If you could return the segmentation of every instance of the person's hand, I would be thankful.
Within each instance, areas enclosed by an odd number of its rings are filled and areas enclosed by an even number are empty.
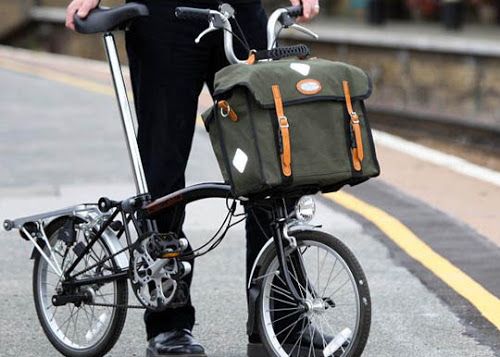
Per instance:
[[[319,0],[302,0],[303,12],[303,16],[297,18],[298,23],[299,22],[307,22],[309,21],[317,15],[318,15],[319,11],[320,11]],[[301,4],[300,0],[290,0],[293,6],[296,6]]]
[[[74,16],[76,13],[79,17],[84,18],[88,15],[90,11],[97,7],[99,4],[100,0],[72,0],[70,4],[68,5],[66,13],[66,27],[72,30],[75,30],[74,23]]]

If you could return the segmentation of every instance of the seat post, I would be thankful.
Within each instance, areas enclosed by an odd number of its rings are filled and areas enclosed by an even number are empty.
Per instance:
[[[148,193],[148,189],[145,177],[143,166],[138,147],[130,106],[124,81],[115,41],[113,34],[108,32],[104,34],[104,40],[107,56],[111,71],[115,90],[120,112],[131,163],[135,183],[138,194],[144,194]]]

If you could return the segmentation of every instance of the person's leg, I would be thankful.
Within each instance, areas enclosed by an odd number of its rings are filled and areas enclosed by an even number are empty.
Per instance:
[[[175,19],[174,12],[176,4],[172,2],[153,1],[147,2],[151,15],[134,23],[126,39],[138,121],[138,142],[150,193],[154,199],[184,187],[185,183],[184,174],[191,146],[195,123],[198,97],[202,88],[207,59],[207,49],[195,45],[193,39],[203,28],[205,24],[198,26]],[[191,330],[194,324],[195,313],[190,301],[186,306],[161,312],[146,311],[145,320],[148,339],[166,331],[185,328]],[[184,218],[184,209],[178,209],[157,220],[159,232],[175,231],[182,237],[182,225]],[[192,273],[184,279],[186,285],[191,285]]]
[[[248,283],[249,276],[251,269],[258,254],[267,241],[273,234],[270,226],[272,215],[269,210],[259,207],[244,207],[247,214],[246,226],[246,282]],[[235,6],[236,16],[251,49],[259,50],[267,48],[267,35],[266,31],[267,23],[267,16],[259,1],[237,5]],[[228,64],[223,53],[223,48],[219,46],[216,51],[213,51],[211,64],[212,76],[217,71]],[[249,352],[253,355],[262,355],[263,351],[258,334],[249,332],[249,341],[252,346],[249,345]],[[235,51],[239,59],[245,59],[249,52],[235,39]],[[295,199],[288,199],[286,203],[288,211],[293,210],[295,203]],[[213,76],[207,81],[209,89],[213,92]],[[288,325],[297,317],[292,316],[286,319],[282,321]],[[234,26],[233,30],[239,35],[238,29]],[[255,350],[251,347],[258,346]],[[284,307],[279,304],[277,307]]]
[[[251,50],[260,50],[267,48],[267,35],[266,31],[267,21],[267,16],[259,0],[249,3],[235,5],[236,16]],[[246,281],[248,281],[252,266],[259,252],[265,243],[272,234],[270,230],[270,226],[271,217],[270,212],[264,209],[257,208],[253,209],[249,208],[245,208],[247,215],[247,219],[245,224],[246,232]],[[222,68],[228,65],[224,52],[222,44],[220,42],[212,51],[210,67],[210,74],[207,80],[207,84],[210,91],[213,92],[213,81],[216,72]],[[239,42],[235,38],[234,43],[235,51],[239,59],[244,60],[248,55],[248,50]],[[255,335],[249,336],[250,342],[258,342],[261,340]],[[233,26],[233,31],[240,36],[237,26]]]
[[[261,1],[257,1],[241,4],[234,5],[236,13],[236,18],[250,47],[250,50],[260,50],[267,48],[267,35],[266,31],[267,21],[267,16],[262,6]],[[269,228],[270,216],[265,210],[257,209],[252,213],[247,209],[246,232],[247,249],[246,266],[247,266],[246,273],[248,279],[252,265],[258,253],[267,240],[271,235]],[[213,93],[213,84],[215,73],[222,68],[229,64],[225,56],[222,41],[222,35],[219,40],[213,48],[211,54],[210,71],[206,80],[209,90]],[[235,37],[234,42],[235,52],[238,58],[244,61],[248,56],[249,52]],[[233,31],[241,38],[241,34],[233,22]],[[258,219],[265,232],[260,229],[256,219]]]

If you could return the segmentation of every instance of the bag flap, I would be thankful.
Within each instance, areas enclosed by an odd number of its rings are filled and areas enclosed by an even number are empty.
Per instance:
[[[228,66],[216,73],[214,97],[220,99],[229,97],[232,89],[238,86],[246,87],[263,107],[268,108],[274,107],[274,101],[272,91],[272,85],[279,84],[283,100],[285,106],[313,101],[326,100],[345,101],[342,85],[342,81],[349,81],[352,100],[362,100],[371,96],[372,88],[371,80],[365,72],[358,68],[344,63],[318,59],[300,60],[294,59],[269,62],[260,62],[254,65],[238,64]]]

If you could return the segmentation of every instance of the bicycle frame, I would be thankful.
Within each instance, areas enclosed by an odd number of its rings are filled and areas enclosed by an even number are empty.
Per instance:
[[[132,116],[132,112],[130,106],[126,88],[124,81],[114,36],[111,32],[104,34],[104,42],[107,56],[113,80],[116,96],[118,102],[125,136],[133,173],[133,177],[138,195],[148,193],[148,189],[143,167],[136,138]]]
[[[55,271],[61,272],[56,259],[51,252],[47,255],[42,248],[49,244],[45,231],[45,225],[56,218],[67,217],[76,217],[84,221],[99,219],[103,220],[95,233],[68,270],[64,273],[65,279],[63,286],[72,288],[97,283],[103,283],[129,277],[129,261],[125,253],[141,242],[140,238],[132,243],[128,225],[131,220],[140,237],[144,235],[134,215],[140,210],[147,232],[157,232],[154,218],[173,207],[208,198],[237,199],[244,202],[249,198],[233,197],[230,186],[223,183],[204,183],[188,187],[152,201],[149,197],[147,184],[136,138],[132,114],[113,33],[109,32],[104,34],[104,43],[112,77],[128,151],[137,195],[117,204],[113,213],[105,216],[102,207],[95,204],[83,204],[41,214],[5,221],[3,226],[7,230],[18,229],[24,237],[30,240],[34,246],[32,257],[39,253]],[[294,298],[301,303],[304,299],[297,290],[286,268],[286,247],[296,248],[295,238],[289,236],[290,230],[286,209],[277,199],[272,199],[268,202],[273,213],[273,222],[272,226],[273,236],[260,252],[252,270],[252,276],[264,252],[274,244],[285,280]],[[110,250],[110,256],[97,264],[114,258],[117,268],[111,275],[75,280],[82,272],[72,275],[73,271],[86,253],[90,251],[95,243],[102,238]],[[117,235],[109,226],[120,213],[122,217],[123,227]],[[123,233],[127,236],[127,244],[124,248],[119,239]],[[274,27],[280,16],[274,15],[270,17]],[[229,37],[225,36],[225,48]],[[274,42],[274,37],[269,35],[270,41]],[[129,210],[132,206],[136,210]],[[133,206],[139,203],[140,207]],[[32,223],[35,227],[30,229]],[[249,287],[252,279],[250,276]]]

